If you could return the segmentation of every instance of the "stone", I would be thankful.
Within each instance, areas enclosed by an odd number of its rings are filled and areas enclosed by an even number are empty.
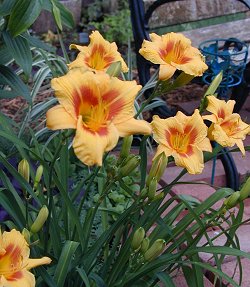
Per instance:
[[[187,0],[183,1],[174,1],[170,3],[163,4],[154,11],[150,20],[150,27],[161,26],[167,26],[181,23],[188,22],[225,15],[232,14],[249,10],[246,6],[238,1],[233,0],[229,0],[226,2],[223,0],[206,1],[194,0]],[[145,8],[146,10],[155,0],[144,0]]]

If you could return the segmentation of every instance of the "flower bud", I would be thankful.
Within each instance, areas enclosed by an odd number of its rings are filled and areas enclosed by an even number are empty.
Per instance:
[[[47,206],[44,205],[40,210],[36,219],[32,225],[30,230],[31,230],[32,233],[36,233],[40,230],[41,230],[44,224],[48,217],[49,213]]]
[[[34,189],[36,189],[38,185],[38,184],[40,181],[43,174],[43,166],[41,165],[37,168],[35,177],[34,182]]]
[[[144,238],[141,244],[140,252],[144,254],[148,249],[150,242],[149,238],[147,237],[145,238]]]
[[[22,174],[23,179],[24,177],[28,183],[29,182],[30,176],[30,167],[28,161],[25,159],[23,159],[19,162],[18,167],[18,172],[21,176]]]
[[[148,194],[148,187],[144,187],[141,191],[140,195],[142,199],[146,198]]]
[[[157,178],[155,177],[153,177],[149,185],[148,192],[148,198],[151,202],[153,200],[156,194],[157,184]]]
[[[22,233],[23,236],[28,244],[30,243],[30,232],[25,228],[23,228]]]
[[[250,194],[250,176],[244,184],[240,191],[240,194],[239,201],[242,201],[247,198]]]
[[[132,249],[134,250],[138,250],[139,246],[140,247],[145,235],[145,231],[144,228],[140,227],[135,231],[135,232],[132,239],[131,244]]]
[[[224,206],[228,209],[235,207],[239,201],[240,196],[240,192],[238,191],[236,191],[227,198],[225,199],[223,205],[224,203]]]
[[[163,152],[160,154],[153,160],[151,168],[148,176],[146,182],[146,184],[148,187],[153,177],[154,177],[157,179],[157,183],[159,181],[163,174],[166,168],[168,162],[168,158],[166,156],[164,152]]]
[[[127,157],[130,153],[131,145],[132,145],[133,137],[132,135],[128,136],[127,136],[123,138],[123,141],[120,153],[120,158],[123,159]]]
[[[145,253],[144,255],[144,259],[147,261],[151,261],[158,257],[163,251],[165,247],[165,240],[161,239],[157,239],[152,245]]]
[[[108,68],[106,72],[108,74],[112,77],[116,77],[119,76],[120,72],[121,73],[122,66],[120,61],[119,61],[112,63]]]
[[[119,171],[119,175],[122,177],[124,177],[128,175],[139,165],[140,161],[140,156],[133,156],[131,159],[126,162],[124,166],[121,167]]]

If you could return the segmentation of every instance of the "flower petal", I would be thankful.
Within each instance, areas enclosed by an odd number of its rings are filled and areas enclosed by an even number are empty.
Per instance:
[[[76,127],[77,122],[76,119],[71,116],[65,109],[62,105],[58,105],[48,110],[46,115],[47,121],[47,127],[52,130],[65,129],[75,129]]]
[[[136,120],[133,118],[132,118],[128,120],[127,121],[116,124],[115,125],[121,137],[124,137],[129,135],[138,134],[150,135],[152,131],[151,127],[149,123],[143,120]]]
[[[29,270],[36,267],[41,265],[45,265],[50,264],[52,260],[48,257],[41,257],[43,258],[35,259],[28,259],[28,265],[26,267],[27,270]]]
[[[159,79],[162,80],[167,80],[171,78],[175,72],[176,70],[176,68],[171,65],[167,64],[162,64],[164,65],[160,65],[159,75]]]
[[[187,169],[188,173],[193,174],[200,174],[202,171],[204,167],[204,163],[203,154],[201,150],[194,146],[192,148],[192,154],[190,154],[187,156],[178,154],[174,154],[175,162],[177,166],[180,166]]]
[[[12,274],[11,277],[6,278],[3,276],[0,277],[0,286],[3,287],[35,287],[35,278],[33,274],[24,269],[25,270],[19,271],[17,272]]]
[[[100,135],[96,132],[92,132],[86,129],[83,125],[81,116],[79,116],[76,133],[73,143],[74,152],[79,159],[85,164],[89,166],[96,164],[100,166],[102,165],[103,152],[110,150],[115,147],[118,141],[119,137],[118,131],[112,123],[106,129],[105,134]]]

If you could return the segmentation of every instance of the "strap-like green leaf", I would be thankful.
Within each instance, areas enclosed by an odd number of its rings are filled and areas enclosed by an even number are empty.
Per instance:
[[[10,35],[8,31],[5,31],[2,33],[4,41],[9,50],[9,51],[16,62],[23,70],[26,75],[29,76],[31,72],[32,66],[32,55],[31,53],[30,46],[27,40],[20,35],[14,38]]]
[[[29,102],[31,102],[30,92],[28,88],[18,77],[11,69],[3,65],[0,65],[0,75],[4,80],[12,89],[14,91],[18,93],[18,95],[23,97]]]
[[[42,8],[42,1],[40,0],[17,0],[11,12],[9,21],[8,26],[8,27],[10,31],[13,36],[16,36],[27,30],[34,22],[36,20],[40,13]]]
[[[66,241],[62,250],[61,256],[60,257],[56,268],[54,277],[56,284],[57,287],[63,287],[65,282],[66,277],[68,273],[71,261],[76,250],[79,245],[79,243],[78,242],[70,241]]]

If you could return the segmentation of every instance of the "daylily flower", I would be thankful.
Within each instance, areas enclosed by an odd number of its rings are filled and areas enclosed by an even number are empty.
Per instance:
[[[142,48],[138,51],[144,58],[155,64],[160,64],[159,77],[160,80],[166,80],[172,77],[176,70],[177,69],[182,71],[190,75],[197,76],[201,76],[206,69],[208,68],[204,61],[203,57],[198,49],[191,46],[191,41],[182,34],[177,34],[172,32],[167,34],[160,36],[154,33],[150,33],[150,38],[152,42],[145,40],[143,41]]]
[[[190,174],[196,174],[201,173],[204,167],[203,151],[207,151],[211,152],[212,148],[209,140],[207,137],[207,128],[202,119],[197,108],[192,116],[186,116],[181,112],[177,112],[176,116],[165,119],[161,119],[157,116],[154,116],[151,124],[153,129],[153,134],[154,138],[159,145],[155,157],[164,152],[167,157],[173,156],[175,161],[176,165],[186,168]]]
[[[90,37],[90,44],[87,46],[82,46],[71,44],[70,47],[76,49],[80,51],[77,57],[73,62],[69,64],[69,69],[76,68],[83,68],[94,71],[106,71],[107,69],[112,63],[120,61],[121,62],[122,70],[123,72],[127,72],[128,68],[126,64],[117,49],[116,43],[111,43],[104,39],[98,31],[93,31]]]
[[[52,85],[60,104],[50,109],[47,113],[47,127],[53,130],[64,129],[77,129],[73,143],[73,147],[76,155],[85,164],[90,166],[96,164],[102,166],[102,157],[104,152],[109,151],[115,147],[120,136],[122,137],[138,133],[147,134],[151,134],[151,127],[146,121],[134,119],[134,99],[141,87],[134,81],[122,81],[117,78],[114,78],[104,73],[95,74],[91,72],[82,73],[79,69],[73,69],[66,75],[52,80]]]
[[[231,147],[236,144],[244,156],[245,152],[243,141],[246,137],[246,136],[250,131],[250,126],[242,121],[240,115],[236,113],[233,113],[233,109],[236,101],[232,100],[226,101],[218,99],[213,96],[207,96],[208,103],[207,110],[213,114],[211,115],[206,115],[202,118],[213,122],[209,128],[208,133],[208,137],[212,140],[216,141],[222,146],[227,147]]]
[[[45,257],[38,259],[29,259],[30,250],[28,245],[24,237],[20,232],[14,229],[9,232],[0,232],[0,287],[35,287],[35,278],[33,274],[29,270],[35,267],[42,265],[51,263],[51,258]]]

